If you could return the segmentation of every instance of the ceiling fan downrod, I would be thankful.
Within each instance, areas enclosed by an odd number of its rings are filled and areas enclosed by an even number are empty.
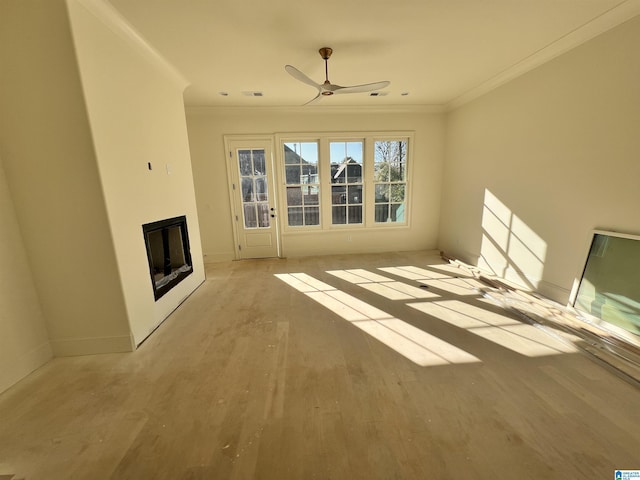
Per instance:
[[[331,85],[328,79],[328,59],[330,58],[333,51],[331,47],[324,47],[318,50],[325,63],[325,80],[324,85],[327,86]],[[334,92],[330,90],[323,90],[321,93],[322,95],[327,96],[333,95]]]

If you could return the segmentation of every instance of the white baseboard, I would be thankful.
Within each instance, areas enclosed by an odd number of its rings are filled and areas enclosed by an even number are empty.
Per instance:
[[[549,282],[542,280],[539,284],[536,290],[539,294],[562,305],[567,305],[571,291],[570,290]]]
[[[204,254],[204,264],[210,264],[231,261],[235,260],[235,252],[230,252],[226,253],[208,253]]]
[[[84,338],[72,338],[51,340],[54,356],[71,356],[86,355],[106,353],[117,353],[130,352],[135,350],[135,346],[131,335],[122,335],[124,336]]]

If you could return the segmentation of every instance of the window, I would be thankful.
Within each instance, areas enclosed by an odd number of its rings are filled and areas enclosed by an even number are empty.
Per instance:
[[[385,228],[395,226],[406,226],[408,222],[409,187],[410,177],[409,153],[411,134],[352,134],[343,133],[280,139],[280,178],[285,187],[281,199],[286,205],[287,213],[284,228],[289,231],[302,231],[308,229],[322,230],[348,228]]]
[[[331,188],[332,224],[362,224],[363,218],[363,142],[341,141],[343,142],[330,142]]]
[[[406,174],[407,168],[406,156],[407,150],[407,141],[403,140],[387,141],[374,141],[374,177],[375,199],[375,222],[404,222],[405,216]]]
[[[320,179],[318,169],[318,142],[291,142],[284,144],[284,152],[285,174],[288,226],[299,226],[320,225],[319,209]]]

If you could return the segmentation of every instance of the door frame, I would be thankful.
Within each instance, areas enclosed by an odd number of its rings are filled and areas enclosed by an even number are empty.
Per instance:
[[[269,135],[224,135],[224,152],[227,175],[227,182],[230,205],[230,212],[234,239],[234,247],[235,259],[239,260],[243,259],[242,253],[240,249],[240,238],[239,223],[242,218],[242,212],[238,211],[239,192],[232,187],[235,185],[240,189],[236,163],[234,159],[233,149],[244,143],[248,144],[255,143],[260,143],[269,149],[270,155],[265,155],[265,160],[270,171],[272,181],[270,187],[272,191],[270,193],[275,210],[274,224],[274,233],[276,245],[276,256],[267,258],[282,258],[281,229],[279,218],[280,208],[279,202],[280,195],[278,184],[277,169],[275,165],[275,144],[273,136]]]

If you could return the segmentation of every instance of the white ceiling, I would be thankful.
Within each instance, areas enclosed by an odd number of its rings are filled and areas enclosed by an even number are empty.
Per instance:
[[[640,13],[640,0],[250,0],[108,0],[134,28],[187,79],[190,85],[185,92],[186,105],[239,106],[300,106],[316,95],[315,89],[292,78],[283,68],[290,63],[319,83],[324,80],[324,63],[317,51],[321,46],[331,47],[335,50],[329,62],[329,80],[344,86],[387,80],[392,81],[385,96],[372,97],[365,93],[337,95],[323,99],[315,105],[428,105],[451,106],[476,96]],[[263,97],[250,97],[242,94],[249,91],[261,91]]]

